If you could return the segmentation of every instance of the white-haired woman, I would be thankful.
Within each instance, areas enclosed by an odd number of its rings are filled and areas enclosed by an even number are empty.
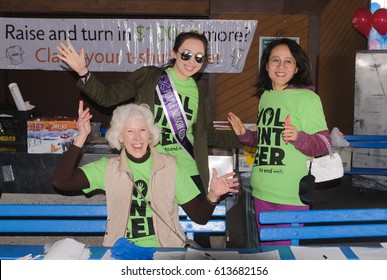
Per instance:
[[[82,190],[86,193],[99,189],[106,191],[108,213],[107,228],[103,245],[112,246],[118,238],[125,237],[137,245],[147,247],[185,247],[186,237],[179,225],[178,204],[182,207],[189,217],[197,223],[204,224],[208,221],[220,196],[229,192],[237,193],[238,180],[232,177],[234,173],[229,173],[218,178],[214,168],[209,191],[205,199],[200,199],[200,192],[190,177],[180,165],[176,163],[175,157],[160,153],[152,146],[159,141],[160,129],[154,122],[154,117],[148,106],[144,104],[139,105],[133,104],[119,106],[114,110],[109,129],[106,134],[106,139],[111,147],[120,150],[120,155],[110,158],[104,158],[77,168],[77,161],[87,137],[91,130],[90,123],[92,116],[88,108],[83,109],[83,101],[79,101],[78,114],[78,135],[69,150],[64,153],[55,170],[52,178],[52,182],[56,188],[69,191]]]

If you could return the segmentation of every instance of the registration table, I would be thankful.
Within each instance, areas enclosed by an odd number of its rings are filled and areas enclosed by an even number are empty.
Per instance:
[[[267,252],[271,251],[278,250],[280,255],[281,260],[294,260],[296,259],[292,251],[290,246],[265,246],[260,248],[260,252]],[[351,260],[355,260],[359,259],[356,255],[351,249],[351,247],[347,246],[340,246],[338,247],[330,247],[333,248],[338,248],[344,254],[347,259]],[[328,247],[324,247],[322,248],[326,248]]]
[[[44,245],[0,245],[0,260],[14,260],[29,255],[33,258],[37,256],[37,259],[41,259],[44,254]],[[296,258],[290,246],[266,246],[259,249],[198,249],[207,252],[216,252],[219,254],[220,251],[228,252],[229,251],[238,251],[239,255],[269,252],[272,252],[278,250],[279,256],[281,260],[295,260]],[[368,249],[372,250],[377,249],[381,250],[374,250],[378,252],[377,259],[381,259],[380,251],[386,252],[386,260],[387,258],[387,250],[380,246],[364,247],[343,246],[333,247],[304,247],[300,246],[299,249],[314,249],[314,251],[321,249],[321,253],[324,258],[328,258],[329,254],[334,250],[341,253],[349,260],[356,260],[360,258],[355,253],[353,248]],[[101,246],[87,246],[90,251],[90,260],[101,260],[110,248]],[[187,249],[179,248],[159,248],[156,252],[164,252],[183,251]]]

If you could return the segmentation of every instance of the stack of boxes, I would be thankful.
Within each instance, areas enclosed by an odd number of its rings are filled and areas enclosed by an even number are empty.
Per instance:
[[[27,152],[27,120],[40,116],[39,110],[35,109],[27,111],[19,111],[15,108],[2,106],[0,109],[0,152]]]
[[[68,118],[41,118],[40,110],[34,109],[27,111],[19,111],[15,109],[4,108],[0,107],[0,152],[25,152],[33,154],[60,154],[67,150],[78,133],[76,120]]]
[[[27,121],[27,139],[28,153],[49,154],[61,154],[68,150],[78,133],[76,120],[68,118],[35,118]]]

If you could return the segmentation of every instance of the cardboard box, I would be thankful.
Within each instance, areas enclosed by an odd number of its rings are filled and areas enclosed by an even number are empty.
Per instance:
[[[58,118],[48,119],[37,118],[27,121],[27,139],[28,153],[49,154],[61,154],[66,151],[67,151],[77,135],[78,135],[77,124],[76,120],[72,119],[64,118]]]
[[[238,170],[241,172],[249,172],[251,171],[253,166],[256,149],[257,148],[253,148],[246,146],[245,145],[244,149],[239,149],[238,152]]]

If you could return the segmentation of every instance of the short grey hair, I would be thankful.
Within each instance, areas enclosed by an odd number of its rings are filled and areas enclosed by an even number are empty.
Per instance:
[[[150,133],[149,145],[155,146],[159,141],[161,130],[159,126],[154,122],[154,117],[152,112],[147,104],[139,104],[129,103],[131,104],[122,105],[118,107],[113,111],[113,115],[111,120],[109,129],[107,130],[105,138],[108,142],[110,147],[120,150],[125,146],[119,140],[119,136],[122,131],[125,122],[129,121],[138,120],[140,121],[145,120],[148,126]]]

